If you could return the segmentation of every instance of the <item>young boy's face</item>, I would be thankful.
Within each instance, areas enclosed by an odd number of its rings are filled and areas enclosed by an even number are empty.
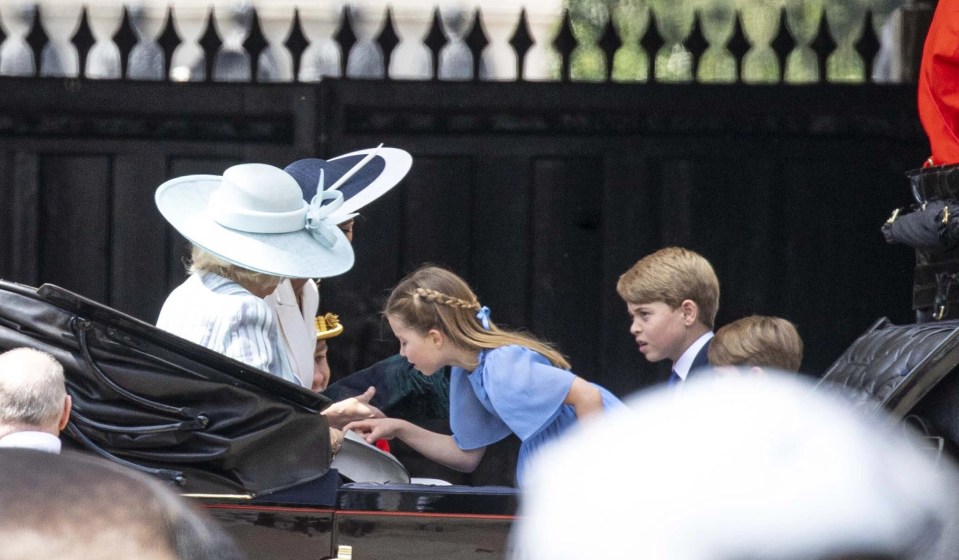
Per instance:
[[[672,308],[664,302],[652,302],[654,303],[636,304],[628,303],[627,308],[632,321],[629,331],[633,335],[638,346],[638,350],[651,362],[668,359],[674,362],[679,358],[688,346],[686,338],[687,331],[682,307]]]

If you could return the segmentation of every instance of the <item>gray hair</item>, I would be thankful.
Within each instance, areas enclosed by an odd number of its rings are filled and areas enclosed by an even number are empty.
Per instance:
[[[41,426],[58,420],[63,410],[66,393],[63,367],[52,355],[30,348],[17,348],[0,354],[0,424],[23,424],[31,426]]]

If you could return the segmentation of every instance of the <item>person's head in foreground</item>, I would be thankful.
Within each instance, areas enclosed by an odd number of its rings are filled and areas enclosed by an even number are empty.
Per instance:
[[[58,436],[69,420],[71,408],[71,398],[66,392],[63,366],[48,353],[25,347],[11,349],[0,354],[0,439],[15,433],[37,432]],[[55,448],[48,451],[60,451],[58,442]]]
[[[801,365],[803,352],[803,343],[795,326],[789,321],[780,317],[752,315],[725,325],[716,331],[708,350],[709,364],[722,373],[727,368],[739,368],[760,371],[764,369],[775,369],[797,373]]]
[[[70,559],[78,560],[239,560],[243,558],[232,541],[218,526],[159,481],[113,463],[76,454],[55,455],[26,449],[0,449],[0,560]]]
[[[682,393],[653,389],[629,400],[628,407],[583,425],[537,457],[530,471],[514,533],[514,560],[602,558],[641,558],[651,560],[907,560],[956,558],[959,553],[959,485],[954,464],[920,449],[911,436],[877,416],[862,417],[837,396],[815,391],[810,383],[791,375],[773,373],[765,376],[707,377],[688,385]]]

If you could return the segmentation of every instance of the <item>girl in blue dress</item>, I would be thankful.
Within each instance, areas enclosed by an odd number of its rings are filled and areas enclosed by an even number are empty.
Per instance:
[[[450,422],[452,435],[435,433],[400,419],[384,418],[355,421],[345,427],[363,435],[367,441],[398,438],[428,458],[456,470],[472,472],[481,460],[486,447],[514,433],[522,441],[517,464],[517,481],[522,487],[524,471],[530,459],[541,446],[554,439],[581,419],[622,403],[610,392],[573,374],[566,359],[550,346],[528,335],[500,329],[489,320],[489,309],[481,305],[465,281],[450,271],[435,267],[423,267],[404,279],[390,294],[384,313],[400,345],[400,353],[420,372],[429,375],[451,365],[450,394]]]

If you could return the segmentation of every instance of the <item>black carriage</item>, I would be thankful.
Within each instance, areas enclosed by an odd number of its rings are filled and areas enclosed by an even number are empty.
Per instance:
[[[341,454],[334,458],[328,444],[326,419],[317,413],[330,403],[329,399],[191,343],[103,305],[50,284],[36,288],[0,281],[0,350],[26,345],[47,351],[64,364],[75,409],[63,438],[65,447],[96,454],[166,480],[201,505],[231,533],[252,558],[315,559],[334,556],[340,545],[351,546],[354,559],[500,558],[507,554],[510,528],[517,512],[518,492],[514,487],[421,484],[411,480],[400,461],[358,440],[348,439]],[[881,410],[924,431],[934,452],[959,456],[959,419],[958,408],[959,321],[894,325],[882,319],[854,342],[824,375],[820,385],[842,386],[854,405],[868,413]]]
[[[74,404],[71,420],[62,437],[65,448],[95,454],[171,482],[179,492],[202,505],[236,539],[251,558],[317,559],[333,556],[342,544],[353,548],[353,558],[417,558],[483,559],[503,557],[517,506],[517,489],[505,486],[480,487],[413,482],[398,460],[356,438],[347,439],[335,459],[331,453],[326,419],[319,413],[331,400],[172,335],[139,320],[55,286],[29,287],[0,281],[0,350],[26,345],[46,351],[63,363]]]

